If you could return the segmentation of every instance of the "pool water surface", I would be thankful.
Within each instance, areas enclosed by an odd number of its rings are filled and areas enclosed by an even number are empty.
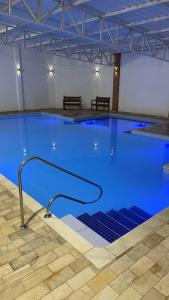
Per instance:
[[[78,122],[67,120],[60,117],[46,114],[24,114],[26,115],[5,116],[0,118],[0,139],[1,143],[0,152],[0,172],[17,185],[17,173],[20,163],[25,159],[31,156],[38,156],[57,164],[97,183],[102,186],[104,193],[102,199],[97,203],[90,205],[82,205],[63,199],[58,199],[52,207],[52,212],[60,218],[70,213],[74,216],[78,216],[86,212],[90,214],[100,211],[106,212],[112,209],[118,210],[122,208],[128,208],[135,205],[153,215],[157,213],[169,205],[169,175],[163,173],[163,165],[169,162],[169,145],[166,140],[134,134],[127,133],[133,129],[149,125],[139,121],[114,118],[110,117],[102,119],[90,120]],[[44,206],[46,206],[51,197],[58,193],[66,194],[86,201],[90,201],[97,197],[98,190],[87,184],[49,167],[44,165],[41,162],[33,161],[23,170],[23,189]]]

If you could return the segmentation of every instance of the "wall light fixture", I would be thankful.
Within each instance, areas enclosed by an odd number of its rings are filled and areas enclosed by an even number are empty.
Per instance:
[[[99,66],[97,66],[95,67],[95,71],[98,75],[100,73],[100,69]]]
[[[54,71],[53,65],[49,65],[49,76],[51,76],[52,78]]]
[[[115,74],[117,74],[118,70],[118,68],[119,67],[115,66],[114,67]]]
[[[18,66],[17,64],[16,69],[18,75],[23,72],[23,70],[19,64]]]

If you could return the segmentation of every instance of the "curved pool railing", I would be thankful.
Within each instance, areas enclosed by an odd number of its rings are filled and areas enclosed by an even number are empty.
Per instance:
[[[96,183],[89,180],[81,176],[61,167],[55,164],[40,157],[36,156],[32,156],[23,161],[20,166],[18,170],[18,182],[19,194],[20,208],[20,212],[21,222],[20,229],[24,229],[28,226],[25,222],[24,214],[23,195],[22,175],[22,171],[25,165],[31,161],[36,160],[37,160],[47,165],[67,174],[78,179],[87,183],[94,186],[99,189],[99,194],[97,198],[95,200],[87,202],[83,200],[66,195],[62,194],[57,194],[53,197],[51,199],[48,203],[46,212],[45,217],[46,218],[52,217],[49,211],[49,210],[51,206],[54,202],[57,199],[61,197],[70,200],[84,205],[87,204],[92,204],[98,201],[99,201],[103,194],[103,190],[101,186]]]

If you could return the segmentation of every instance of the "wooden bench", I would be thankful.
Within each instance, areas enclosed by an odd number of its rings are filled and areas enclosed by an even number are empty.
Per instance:
[[[110,97],[99,97],[97,96],[95,100],[91,100],[91,109],[92,111],[94,107],[95,108],[97,112],[98,108],[102,108],[104,110],[108,110],[109,112],[110,106]]]
[[[68,96],[64,96],[63,101],[63,108],[65,111],[66,107],[71,107],[69,106],[75,107],[73,106],[78,106],[79,109],[81,109],[81,97],[76,97],[72,96],[74,97]]]

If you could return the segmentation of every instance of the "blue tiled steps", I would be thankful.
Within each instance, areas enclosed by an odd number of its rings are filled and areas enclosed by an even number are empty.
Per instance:
[[[125,234],[147,220],[152,217],[151,215],[139,208],[135,206],[134,206],[129,209],[123,208],[118,211],[112,210],[106,213],[101,212],[101,211],[96,213],[92,215],[90,215],[86,213],[82,215],[80,215],[77,219],[79,220],[93,230],[102,237],[109,242],[112,242]]]

